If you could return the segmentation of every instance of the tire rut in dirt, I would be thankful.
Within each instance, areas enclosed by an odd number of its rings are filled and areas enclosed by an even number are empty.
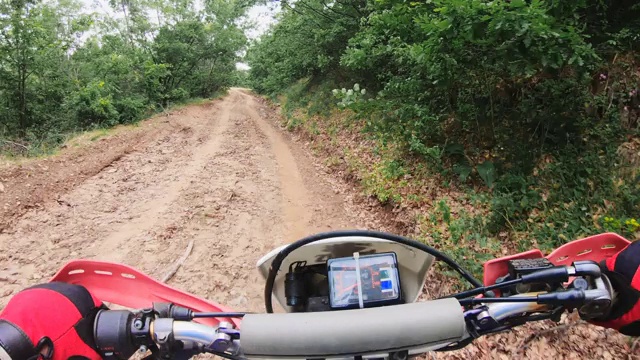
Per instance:
[[[295,159],[288,145],[280,134],[261,117],[256,110],[256,105],[251,95],[242,94],[248,106],[243,107],[244,112],[248,115],[263,135],[267,140],[272,153],[275,155],[278,169],[278,176],[282,193],[282,210],[284,223],[286,240],[291,241],[298,239],[307,235],[308,228],[311,217],[309,210],[309,201],[307,191]]]
[[[171,282],[185,289],[240,310],[259,311],[263,308],[262,293],[263,285],[255,268],[256,261],[274,246],[281,243],[282,235],[280,208],[281,190],[276,169],[275,155],[269,151],[266,138],[257,131],[251,120],[240,110],[245,106],[243,102],[231,112],[229,129],[221,136],[225,139],[220,154],[210,160],[193,187],[184,196],[183,201],[194,203],[197,209],[192,220],[187,223],[179,236],[181,244],[188,244],[188,237],[195,237],[194,251]]]
[[[154,236],[161,239],[175,231],[175,222],[179,223],[183,217],[191,216],[188,208],[177,207],[173,204],[178,201],[184,191],[193,185],[194,180],[204,169],[208,159],[217,154],[223,142],[222,135],[227,129],[229,121],[229,114],[233,106],[223,102],[221,113],[215,118],[204,119],[205,126],[197,132],[201,134],[196,140],[196,145],[192,152],[191,158],[185,162],[176,162],[179,167],[170,177],[170,181],[165,183],[158,189],[150,200],[142,204],[143,208],[136,212],[141,216],[124,224],[117,230],[101,241],[99,252],[93,255],[99,259],[119,262],[124,260],[124,250],[133,250],[132,256],[138,257],[142,254],[152,253],[158,255],[169,249],[154,241],[150,241]],[[128,247],[123,249],[122,244],[131,242],[137,244],[135,248]],[[140,251],[139,246],[146,246],[148,251]],[[179,148],[175,151],[185,150]]]

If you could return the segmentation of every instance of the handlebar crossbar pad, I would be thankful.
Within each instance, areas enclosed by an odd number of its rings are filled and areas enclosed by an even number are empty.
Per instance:
[[[424,302],[364,309],[308,313],[264,314],[247,314],[242,321],[241,342],[244,355],[248,357],[261,357],[324,358],[344,355],[349,356],[393,352],[402,350],[419,348],[423,349],[459,340],[466,336],[466,330],[462,308],[456,299],[451,298]]]

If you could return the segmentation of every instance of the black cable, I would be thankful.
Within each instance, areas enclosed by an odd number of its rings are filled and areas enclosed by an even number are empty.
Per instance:
[[[240,312],[194,312],[192,316],[194,318],[239,318],[243,317],[248,313]]]
[[[461,292],[452,296],[457,299],[461,299],[476,295],[479,295],[491,290],[499,289],[516,285],[523,282],[523,278],[519,278],[507,281],[499,283],[484,287],[484,286],[473,289],[467,291]]]
[[[527,302],[538,303],[538,297],[515,297],[511,297],[499,298],[478,298],[458,299],[459,303],[464,306],[471,305],[486,303],[516,303]]]
[[[359,230],[343,230],[341,231],[334,231],[315,234],[292,243],[280,251],[276,256],[272,262],[266,282],[264,294],[265,298],[265,308],[267,313],[273,313],[272,301],[271,297],[276,276],[284,259],[293,251],[305,245],[318,241],[330,238],[345,237],[369,237],[391,241],[406,245],[420,250],[427,253],[444,262],[475,287],[483,287],[482,283],[476,279],[468,272],[453,260],[443,253],[427,245],[402,236],[377,231]]]

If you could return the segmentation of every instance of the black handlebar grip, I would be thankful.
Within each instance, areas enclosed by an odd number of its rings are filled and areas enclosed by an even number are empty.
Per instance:
[[[103,359],[113,360],[120,359],[128,359],[134,354],[137,349],[133,341],[131,334],[131,322],[133,318],[133,314],[129,311],[125,310],[102,310],[97,313],[94,324],[94,339],[99,352]]]

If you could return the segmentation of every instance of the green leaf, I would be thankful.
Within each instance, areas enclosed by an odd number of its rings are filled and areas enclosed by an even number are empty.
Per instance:
[[[464,182],[467,180],[471,173],[473,169],[472,167],[466,164],[456,164],[453,166],[453,170],[457,175],[458,173],[459,180],[460,182]]]
[[[494,184],[495,180],[495,167],[492,161],[486,161],[481,163],[476,166],[476,171],[477,169],[479,175],[484,182],[487,187],[492,188]]]

